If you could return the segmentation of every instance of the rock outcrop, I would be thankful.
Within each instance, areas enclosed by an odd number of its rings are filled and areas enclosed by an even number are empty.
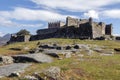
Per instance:
[[[31,64],[29,64],[25,63],[27,64],[20,63],[16,63],[18,64],[12,64],[8,65],[0,66],[0,76],[4,77],[5,76],[9,76],[13,73],[15,72],[20,73],[24,72],[25,68],[29,67]]]
[[[53,59],[49,56],[42,53],[33,53],[35,54],[30,54],[20,55],[16,55],[12,56],[15,62],[15,63],[19,63],[22,62],[20,63],[30,62],[43,63],[49,63],[53,61]]]
[[[0,62],[3,64],[10,64],[14,62],[13,58],[10,56],[1,56],[0,58]]]

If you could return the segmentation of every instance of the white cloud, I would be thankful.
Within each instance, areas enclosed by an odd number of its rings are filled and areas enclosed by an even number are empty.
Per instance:
[[[63,19],[67,16],[63,15],[62,15],[58,13],[48,11],[44,10],[34,10],[23,8],[16,8],[15,11],[11,12],[11,14],[15,17],[11,17],[19,20],[40,20],[44,21],[55,20]],[[21,13],[22,11],[22,15]]]
[[[4,17],[1,17],[0,15],[0,26],[8,26],[6,27],[11,26],[12,26],[16,23],[14,23],[10,20]]]
[[[120,36],[120,34],[113,34],[113,36]]]
[[[37,20],[44,21],[59,20],[64,20],[67,16],[71,16],[73,15],[63,15],[58,13],[45,10],[35,10],[24,8],[18,8],[20,7],[14,9],[16,10],[13,11],[2,11],[0,12],[0,16],[4,17],[5,18],[13,19],[20,20]],[[74,17],[76,17],[76,16],[72,16]]]
[[[44,25],[42,24],[22,24],[15,22],[12,21],[12,20],[2,17],[0,17],[0,26],[9,27],[39,27]]]
[[[105,17],[112,18],[120,19],[120,9],[115,9],[111,10],[106,10],[101,12],[101,15]]]
[[[52,21],[61,20],[65,20],[67,16],[77,17],[78,16],[70,15],[64,15],[53,11],[43,10],[35,10],[26,8],[22,8],[18,7],[13,10],[11,11],[0,11],[0,26],[5,26],[10,27],[14,26],[17,27],[39,27],[44,25],[42,23],[34,24],[23,24],[15,22],[15,20],[13,23],[12,19],[18,20],[29,21]],[[86,17],[93,17],[95,19],[99,19],[99,16],[112,18],[116,18],[120,19],[120,14],[119,16],[120,12],[120,9],[114,9],[112,10],[105,10],[101,11],[97,10],[99,11],[93,10],[87,10],[89,11],[84,13],[83,15]],[[78,0],[74,0],[76,1]],[[111,1],[113,0],[109,0]]]
[[[89,11],[84,13],[83,15],[86,19],[87,16],[87,18],[90,17],[95,18],[93,19],[106,18],[119,19],[120,19],[120,9],[113,9],[111,10],[105,10],[101,11],[89,10]]]
[[[30,0],[35,3],[39,6],[42,7],[40,6],[44,6],[50,8],[57,9],[61,9],[71,11],[72,10],[73,11],[77,11],[77,12],[81,11],[85,11],[88,10],[101,8],[105,6],[113,4],[120,3],[120,0]]]
[[[18,27],[39,27],[44,25],[42,23],[36,24],[21,24],[14,21],[13,23],[12,19],[18,20],[29,21],[51,21],[62,20],[66,20],[64,19],[68,16],[76,17],[77,16],[67,15],[63,15],[58,13],[45,10],[35,10],[24,8],[16,7],[18,8],[16,8],[12,11],[0,11],[0,26],[4,26],[11,27],[13,26]]]
[[[40,27],[44,25],[42,24],[20,24],[18,23],[14,26],[19,27],[34,27],[35,28],[36,27]]]
[[[0,37],[4,36],[5,34],[2,32],[0,32]]]
[[[94,10],[92,10],[88,11],[88,12],[83,14],[85,18],[86,17],[91,17],[95,19],[99,19],[99,13],[98,12]]]

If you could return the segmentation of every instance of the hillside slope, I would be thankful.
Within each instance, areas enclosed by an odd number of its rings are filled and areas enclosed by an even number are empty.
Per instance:
[[[6,42],[10,40],[11,34],[7,34],[2,37],[0,37],[0,45],[2,45],[6,44]]]
[[[60,80],[119,80],[120,70],[120,56],[118,51],[117,53],[113,50],[116,48],[120,49],[120,42],[118,41],[106,41],[88,40],[70,39],[58,39],[52,38],[54,39],[48,39],[36,41],[34,41],[23,43],[25,42],[16,43],[1,47],[0,49],[1,55],[9,55],[24,54],[28,54],[29,50],[32,50],[36,49],[38,46],[43,45],[50,45],[50,46],[54,44],[54,45],[56,44],[60,46],[72,46],[77,44],[78,45],[82,46],[79,50],[81,51],[71,55],[71,57],[67,58],[63,55],[59,53],[60,58],[56,58],[54,59],[55,61],[51,63],[42,63],[44,64],[36,63],[32,63],[32,65],[28,68],[26,70],[21,76],[20,78],[16,77],[17,78],[10,78],[6,77],[1,80],[16,80],[23,79],[25,75],[31,75],[31,76],[35,73],[36,73],[43,78],[47,76],[40,73],[41,72],[48,69],[48,68],[53,67],[55,66],[60,68]],[[43,80],[50,80],[50,77],[46,77],[48,78]],[[26,50],[26,47],[30,49],[28,50],[27,48]],[[90,52],[92,54],[89,54],[89,50]],[[53,53],[58,53],[56,52],[55,52]],[[15,49],[16,47],[16,51]],[[60,49],[59,51],[61,51]],[[69,51],[68,49],[67,51]]]

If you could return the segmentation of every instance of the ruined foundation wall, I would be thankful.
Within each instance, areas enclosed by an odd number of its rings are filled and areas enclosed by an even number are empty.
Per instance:
[[[21,36],[13,35],[15,36],[11,36],[11,39],[10,37],[9,43],[18,42],[28,42],[29,41],[31,36],[29,35]]]

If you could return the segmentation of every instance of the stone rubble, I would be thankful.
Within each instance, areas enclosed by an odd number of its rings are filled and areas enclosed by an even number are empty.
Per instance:
[[[10,56],[1,56],[0,58],[0,62],[3,64],[10,64],[14,62],[14,59]]]

